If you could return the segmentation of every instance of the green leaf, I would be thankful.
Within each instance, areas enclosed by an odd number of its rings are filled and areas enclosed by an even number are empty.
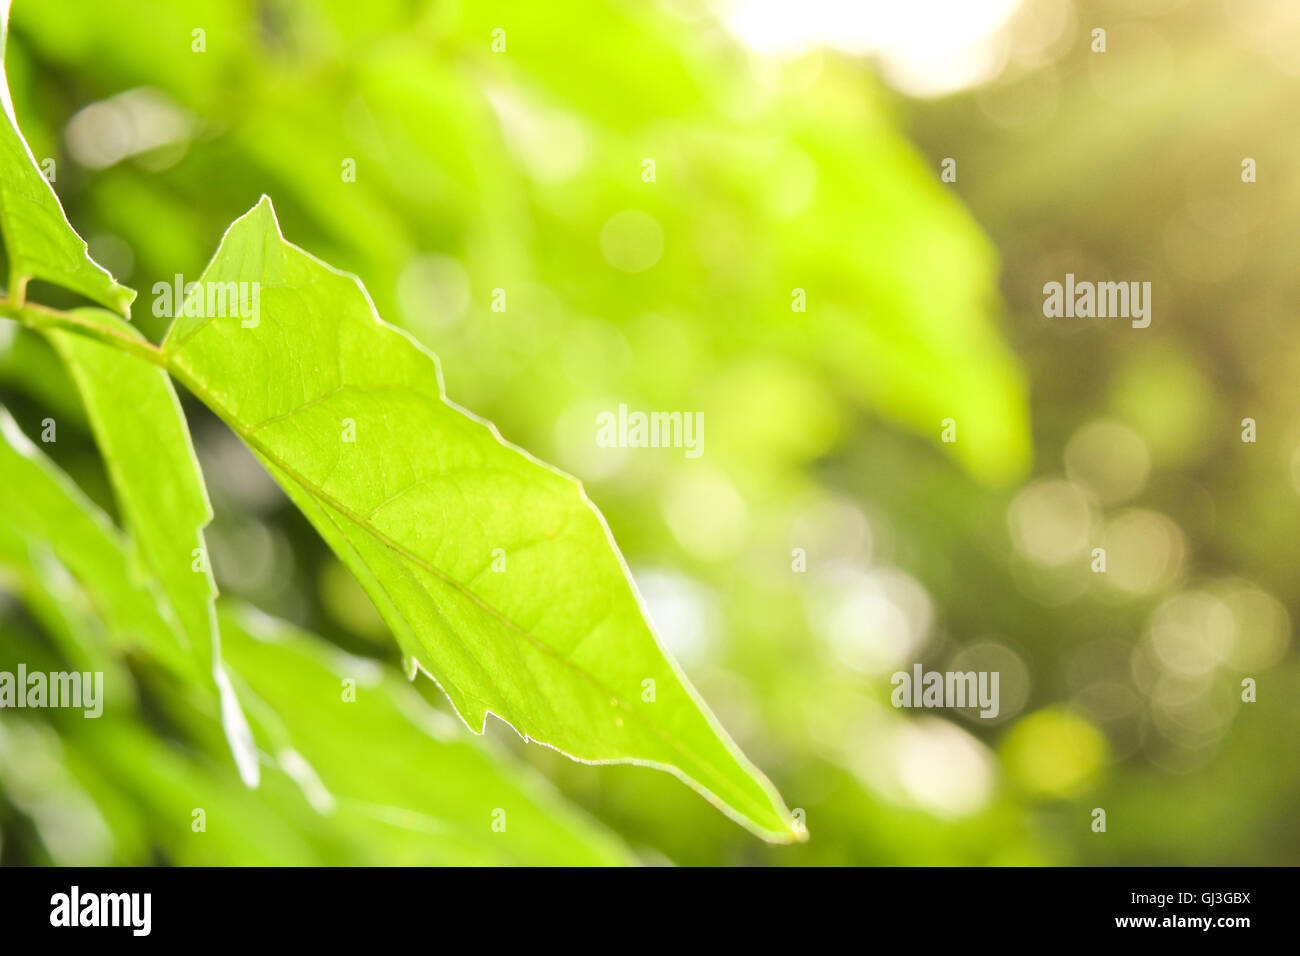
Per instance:
[[[66,363],[81,395],[127,528],[138,549],[140,562],[162,589],[164,613],[220,693],[222,715],[233,754],[242,776],[253,787],[259,774],[246,723],[221,667],[220,644],[214,601],[217,592],[202,531],[213,515],[181,405],[168,374],[161,368],[80,334],[47,327],[43,330]],[[71,314],[129,338],[145,341],[129,323],[101,309],[84,309]]]
[[[18,305],[24,301],[27,283],[33,279],[49,282],[81,294],[126,315],[136,292],[117,284],[111,276],[88,257],[86,244],[71,226],[54,191],[44,176],[20,131],[3,69],[3,56],[7,41],[10,0],[0,0],[0,103],[5,117],[0,122],[0,225],[9,262],[8,293]]]
[[[297,780],[310,801],[326,814],[343,813],[384,825],[391,838],[382,858],[390,862],[428,863],[430,854],[445,862],[568,865],[607,865],[633,862],[623,845],[572,809],[545,781],[478,743],[471,743],[458,723],[434,710],[397,674],[370,661],[349,656],[319,639],[247,608],[225,607],[220,617],[231,667],[254,722],[274,725],[273,755],[283,770]]]
[[[0,521],[0,593],[7,587],[18,596],[33,619],[40,624],[52,643],[74,670],[105,673],[105,687],[115,694],[129,698],[133,682],[123,662],[122,647],[106,634],[106,622],[101,620],[87,593],[46,543],[19,535],[14,528]]]
[[[126,541],[105,515],[26,436],[6,410],[0,406],[0,486],[5,489],[4,507],[0,509],[0,561],[20,573],[30,570],[32,549],[46,549],[78,580],[117,646],[123,650],[142,651],[181,673],[195,673],[192,661],[161,617],[152,593],[128,573]]]
[[[586,762],[639,762],[672,771],[758,835],[777,842],[797,839],[796,825],[773,787],[741,753],[659,645],[607,526],[578,483],[503,441],[493,427],[445,400],[437,361],[407,335],[380,320],[360,283],[284,241],[266,198],[232,226],[163,346],[170,371],[243,438],[361,582],[393,630],[409,662],[429,671],[471,729],[481,733],[489,711],[526,736]],[[228,304],[238,286],[244,282],[245,314],[215,315],[209,293],[223,289]]]

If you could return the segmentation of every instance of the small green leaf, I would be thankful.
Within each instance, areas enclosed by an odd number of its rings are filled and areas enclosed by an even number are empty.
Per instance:
[[[49,282],[81,294],[126,315],[136,292],[118,284],[109,274],[88,257],[86,243],[73,230],[52,187],[43,175],[20,131],[3,69],[3,56],[7,41],[10,0],[0,0],[0,103],[5,117],[0,121],[0,225],[9,262],[8,295],[19,305],[24,301],[27,282],[33,279]]]
[[[251,787],[257,784],[258,771],[246,723],[220,664],[220,643],[214,603],[216,590],[202,530],[211,520],[212,512],[182,409],[169,375],[161,368],[80,334],[46,327],[45,333],[66,363],[81,394],[127,528],[138,549],[140,562],[160,587],[167,616],[220,694],[223,720],[240,773]],[[71,314],[132,339],[145,340],[129,323],[101,309],[83,309]]]
[[[284,241],[266,198],[231,227],[163,346],[169,369],[247,442],[361,582],[391,626],[412,667],[418,662],[435,679],[472,730],[481,731],[490,711],[524,735],[586,762],[639,762],[672,771],[757,834],[775,842],[797,839],[797,829],[775,789],[740,752],[657,642],[610,532],[578,482],[503,441],[493,427],[445,401],[437,361],[408,336],[380,320],[360,283]],[[216,290],[228,305],[239,293],[250,309],[211,309]]]

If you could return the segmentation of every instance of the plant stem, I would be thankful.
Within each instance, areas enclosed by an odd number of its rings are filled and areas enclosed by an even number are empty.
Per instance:
[[[29,302],[19,304],[6,297],[0,297],[0,315],[11,318],[30,328],[37,330],[58,329],[86,336],[118,350],[142,359],[161,368],[166,368],[167,362],[160,348],[142,338],[135,338],[81,316]]]

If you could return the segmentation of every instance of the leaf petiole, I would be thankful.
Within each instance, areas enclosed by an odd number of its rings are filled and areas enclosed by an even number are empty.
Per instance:
[[[0,316],[11,318],[34,330],[53,328],[65,330],[94,339],[104,344],[142,359],[158,367],[166,368],[167,361],[161,349],[144,339],[133,338],[74,313],[66,312],[29,302],[19,303],[8,297],[0,297]]]

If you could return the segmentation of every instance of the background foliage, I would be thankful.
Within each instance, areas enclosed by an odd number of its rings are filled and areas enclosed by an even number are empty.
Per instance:
[[[1213,5],[1087,6],[1028,0],[1001,37],[1007,64],[995,82],[942,100],[911,101],[881,86],[869,62],[826,51],[778,60],[751,55],[704,5],[603,2],[64,2],[57,14],[18,0],[6,65],[17,112],[35,156],[57,160],[56,189],[95,257],[140,294],[132,318],[156,342],[167,324],[150,312],[154,282],[197,278],[230,220],[269,193],[289,239],[363,278],[380,312],[440,355],[450,398],[496,422],[506,437],[583,479],[621,544],[663,637],[743,749],[806,816],[813,839],[796,847],[765,847],[668,776],[635,767],[582,767],[489,723],[489,741],[470,738],[426,680],[402,686],[392,640],[357,586],[224,426],[186,404],[217,517],[208,532],[218,586],[373,663],[381,704],[355,723],[320,724],[309,685],[334,681],[320,643],[255,641],[271,625],[227,605],[226,654],[253,673],[293,674],[303,708],[249,718],[314,742],[333,808],[307,780],[270,775],[256,792],[243,788],[213,720],[133,656],[112,662],[141,701],[129,719],[92,721],[53,712],[0,715],[0,862],[672,861],[682,863],[1280,863],[1300,859],[1292,815],[1300,787],[1293,650],[1300,431],[1288,419],[1295,379],[1295,142],[1269,120],[1295,86],[1250,20]],[[0,398],[29,436],[55,416],[60,440],[41,447],[106,511],[114,506],[75,387],[39,339],[0,324]],[[72,583],[28,555],[2,579],[24,599],[0,602],[0,660],[73,660],[103,644]],[[912,663],[1002,670],[1003,715],[995,722],[891,709],[889,673]],[[1156,316],[1149,330],[1041,318],[1041,284],[1065,274],[1153,280]],[[595,414],[618,406],[703,411],[705,456],[596,447]],[[494,786],[533,806],[495,845],[486,831]],[[1087,52],[1092,22],[1111,26],[1105,59]],[[191,806],[233,823],[190,833]],[[1087,568],[1096,541],[1111,555],[1105,578]],[[1239,704],[1240,677],[1259,680],[1259,703]],[[1259,159],[1259,183],[1240,183],[1241,157]],[[939,182],[941,158],[958,158],[958,183]],[[1257,445],[1238,440],[1244,416],[1260,422]],[[1108,834],[1089,832],[1090,810],[1108,810]],[[959,441],[938,443],[943,418],[958,420]],[[791,548],[807,551],[808,573],[791,572]],[[807,313],[790,311],[793,288],[807,291]]]

